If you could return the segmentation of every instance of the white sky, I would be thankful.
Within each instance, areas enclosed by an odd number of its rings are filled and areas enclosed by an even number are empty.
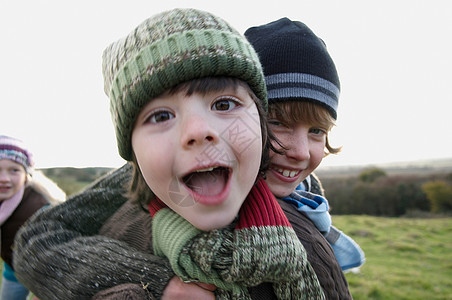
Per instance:
[[[224,18],[242,33],[250,26],[261,25],[285,16],[305,23],[325,41],[338,69],[342,88],[339,106],[337,126],[330,135],[333,145],[344,145],[343,152],[337,156],[325,158],[323,165],[353,165],[452,157],[452,1],[440,0],[321,1],[264,1],[260,0],[196,1],[182,0],[151,1],[84,0],[74,1],[52,0],[7,1],[0,0],[0,133],[22,138],[34,152],[38,167],[72,166],[76,167],[97,166],[117,167],[125,163],[118,154],[109,109],[108,98],[103,92],[103,83],[101,71],[101,54],[107,45],[127,34],[146,18],[158,12],[176,7],[192,7],[209,11]]]

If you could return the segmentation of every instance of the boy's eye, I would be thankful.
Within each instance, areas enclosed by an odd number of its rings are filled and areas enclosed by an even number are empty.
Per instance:
[[[269,125],[275,127],[275,128],[278,127],[280,128],[285,127],[287,128],[288,126],[283,122],[277,119],[269,119],[268,121]]]
[[[314,128],[310,129],[310,132],[317,135],[321,135],[325,134],[325,130],[318,128]]]
[[[231,97],[227,97],[229,98],[222,98],[214,102],[212,106],[212,110],[219,111],[228,111],[234,109],[237,105],[238,107],[238,102],[235,98]]]
[[[153,123],[158,123],[167,121],[173,118],[174,118],[174,114],[168,111],[159,111],[154,113],[148,118],[148,122]]]
[[[274,119],[270,119],[269,118],[268,123],[275,126],[280,126],[283,124],[278,120]]]

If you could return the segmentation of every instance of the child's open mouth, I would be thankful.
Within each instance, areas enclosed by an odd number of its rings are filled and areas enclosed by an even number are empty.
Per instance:
[[[206,205],[217,205],[223,201],[228,193],[229,187],[230,170],[229,168],[218,166],[220,167],[211,167],[197,170],[184,176],[182,180],[193,196],[195,201],[199,202]]]

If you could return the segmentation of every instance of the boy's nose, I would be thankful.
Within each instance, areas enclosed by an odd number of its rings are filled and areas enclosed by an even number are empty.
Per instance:
[[[309,142],[307,137],[301,136],[294,136],[292,141],[288,147],[286,151],[286,156],[292,159],[299,161],[303,161],[308,160],[310,159]]]
[[[216,144],[219,140],[219,136],[209,122],[209,121],[198,115],[192,115],[187,118],[182,124],[182,128],[181,143],[183,147],[191,147],[195,145],[202,145],[205,143],[212,143]]]

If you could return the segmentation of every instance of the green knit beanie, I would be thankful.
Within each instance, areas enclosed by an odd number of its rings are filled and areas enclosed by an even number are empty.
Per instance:
[[[263,108],[267,108],[267,94],[263,72],[257,54],[246,39],[222,19],[207,12],[194,9],[174,9],[156,15],[146,20],[127,36],[107,47],[103,54],[104,91],[110,99],[110,110],[115,129],[119,153],[125,160],[132,161],[131,135],[135,120],[141,109],[152,99],[158,96],[168,89],[186,81],[211,76],[221,76],[234,77],[242,80],[247,83],[259,99],[263,100]]]

